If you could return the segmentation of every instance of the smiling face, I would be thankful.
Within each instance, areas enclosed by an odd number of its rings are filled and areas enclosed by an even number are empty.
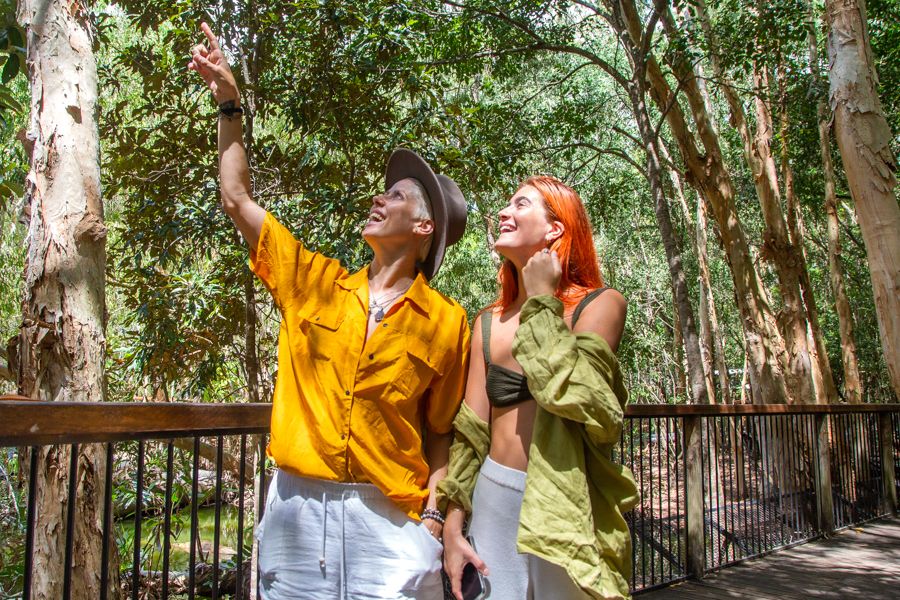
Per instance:
[[[547,247],[555,240],[562,235],[563,227],[559,221],[551,220],[543,197],[537,189],[530,185],[525,185],[515,192],[507,205],[499,214],[499,234],[495,241],[495,249],[502,255],[520,266],[535,253]]]
[[[415,180],[408,178],[397,182],[384,193],[374,196],[368,218],[362,232],[364,238],[374,250],[377,246],[410,244],[418,248],[433,231],[434,223],[428,216],[422,197],[425,192]]]

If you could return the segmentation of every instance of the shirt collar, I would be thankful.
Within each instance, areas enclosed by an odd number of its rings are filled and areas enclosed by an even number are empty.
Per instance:
[[[405,298],[413,302],[422,310],[426,313],[429,313],[431,290],[423,274],[419,272],[409,289],[405,294]],[[358,291],[363,285],[367,285],[368,279],[369,265],[353,274],[336,281],[337,285],[349,291]]]

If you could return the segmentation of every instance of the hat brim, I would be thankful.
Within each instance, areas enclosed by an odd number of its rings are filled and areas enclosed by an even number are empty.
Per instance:
[[[412,178],[420,182],[427,192],[433,216],[434,226],[432,242],[428,255],[419,265],[426,278],[430,280],[437,272],[443,260],[446,250],[448,233],[447,229],[448,215],[447,201],[436,175],[427,163],[414,152],[404,148],[398,148],[391,155],[387,164],[385,176],[385,190],[390,189],[394,184],[403,179]]]

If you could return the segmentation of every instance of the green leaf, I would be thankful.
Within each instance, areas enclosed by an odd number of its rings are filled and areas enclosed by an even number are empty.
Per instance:
[[[9,181],[1,185],[5,189],[8,194],[18,198],[22,197],[24,194],[24,188],[20,183],[14,182]]]
[[[0,108],[8,108],[17,112],[22,110],[22,106],[13,96],[10,90],[5,85],[0,85]]]
[[[0,77],[0,81],[5,84],[11,81],[19,72],[19,60],[17,55],[9,55],[2,72],[2,77]]]
[[[22,28],[17,26],[11,26],[7,28],[6,33],[8,35],[10,43],[14,46],[19,47],[25,47],[25,40]]]

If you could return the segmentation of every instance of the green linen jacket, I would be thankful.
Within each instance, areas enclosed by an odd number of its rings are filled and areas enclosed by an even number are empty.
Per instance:
[[[638,502],[638,491],[631,470],[612,461],[612,450],[620,439],[627,396],[619,363],[606,342],[595,333],[572,333],[564,322],[562,301],[552,296],[535,296],[523,305],[512,351],[527,377],[529,389],[538,405],[531,445],[517,540],[518,552],[532,554],[562,567],[591,598],[614,599],[629,598],[629,578],[631,571],[631,538],[623,515]],[[448,476],[438,486],[438,503],[445,511],[448,501],[456,502],[469,513],[475,482],[490,445],[489,426],[464,403],[454,422],[455,431]]]

